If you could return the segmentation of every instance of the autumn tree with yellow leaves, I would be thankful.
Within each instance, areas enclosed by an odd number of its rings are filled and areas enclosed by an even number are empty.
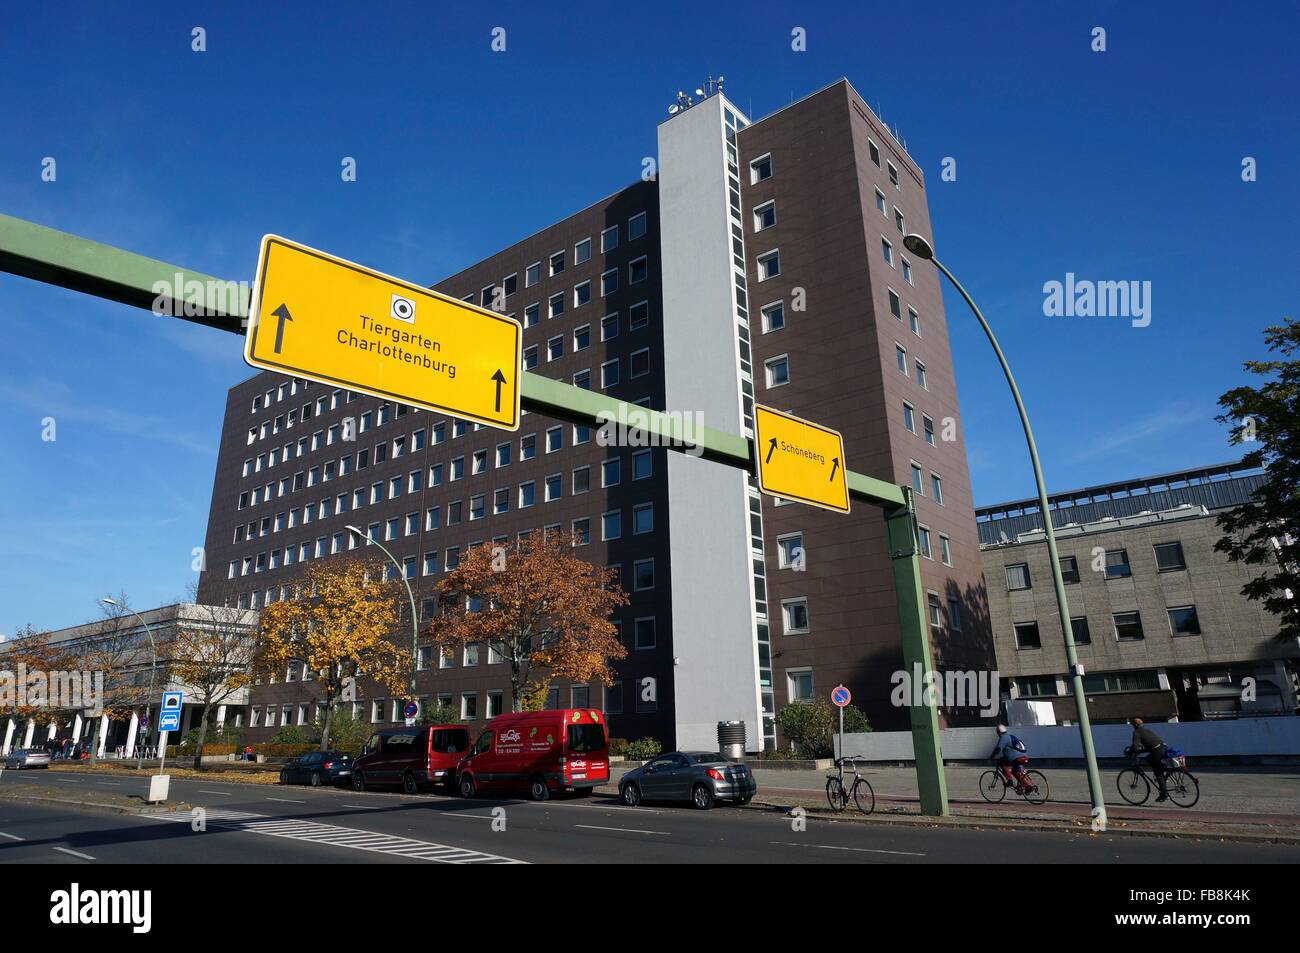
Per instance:
[[[470,643],[480,643],[497,652],[511,667],[512,711],[542,707],[551,679],[564,678],[583,683],[598,680],[607,685],[612,683],[610,662],[626,657],[617,626],[609,619],[613,610],[628,603],[628,597],[617,584],[616,571],[589,563],[576,555],[573,536],[532,532],[512,546],[485,544],[465,552],[458,566],[437,584],[440,609],[425,631],[445,651]]]
[[[206,738],[214,709],[252,683],[256,649],[254,636],[243,622],[246,610],[231,607],[196,603],[169,646],[171,679],[186,686],[188,695],[201,707],[194,761],[194,770],[200,770]]]
[[[404,596],[398,580],[386,580],[382,562],[359,559],[340,559],[308,564],[292,598],[272,603],[261,611],[254,673],[262,677],[283,677],[289,662],[302,662],[314,674],[327,711],[322,722],[320,749],[327,750],[334,710],[346,687],[361,674],[397,695],[405,690],[414,659],[393,640]]]

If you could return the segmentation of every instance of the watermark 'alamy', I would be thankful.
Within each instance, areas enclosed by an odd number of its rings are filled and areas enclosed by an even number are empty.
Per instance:
[[[1043,312],[1047,317],[1128,317],[1134,327],[1147,327],[1151,321],[1151,281],[1096,281],[1076,278],[1074,272],[1067,272],[1064,282],[1049,280],[1043,286],[1044,299]]]
[[[251,297],[251,285],[245,281],[232,281],[186,279],[184,272],[176,272],[171,281],[160,280],[153,283],[151,289],[155,296],[151,309],[157,316],[183,317],[244,315]]]
[[[894,707],[928,707],[934,705],[950,708],[978,708],[984,717],[991,718],[997,714],[999,706],[999,671],[948,671],[940,673],[933,670],[924,670],[920,662],[913,664],[911,673],[905,670],[895,671],[891,677],[893,688],[890,698]]]
[[[675,447],[692,456],[700,456],[703,452],[703,413],[699,411],[688,412],[678,411],[655,412],[621,403],[616,411],[602,410],[597,413],[597,419],[601,422],[597,435],[597,443],[603,447]],[[661,428],[676,436],[666,436],[651,428],[652,412],[665,425]]]
[[[0,710],[16,708],[41,708],[86,710],[95,716],[103,715],[103,671],[56,671],[30,670],[20,661],[14,670],[0,671]]]

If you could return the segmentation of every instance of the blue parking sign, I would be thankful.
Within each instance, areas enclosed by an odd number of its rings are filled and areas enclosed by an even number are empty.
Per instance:
[[[182,692],[177,691],[163,692],[163,696],[158,729],[162,732],[179,732],[183,697]]]

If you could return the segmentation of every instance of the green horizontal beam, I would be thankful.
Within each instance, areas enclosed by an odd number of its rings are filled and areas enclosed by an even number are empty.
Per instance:
[[[243,335],[249,303],[248,287],[0,213],[0,270],[221,330]],[[522,374],[521,405],[527,411],[597,428],[607,421],[639,427],[658,444],[701,455],[706,459],[754,472],[752,440],[700,425],[682,415],[655,411],[531,373]],[[894,511],[907,505],[901,487],[850,470],[846,475],[851,498]]]

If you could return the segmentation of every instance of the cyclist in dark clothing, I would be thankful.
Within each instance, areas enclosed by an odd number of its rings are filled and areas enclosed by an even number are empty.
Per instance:
[[[1146,726],[1141,718],[1135,717],[1129,720],[1134,730],[1130,749],[1134,756],[1145,753],[1148,763],[1152,768],[1156,778],[1159,792],[1156,802],[1168,800],[1165,779],[1165,769],[1162,761],[1169,746],[1150,728]]]

